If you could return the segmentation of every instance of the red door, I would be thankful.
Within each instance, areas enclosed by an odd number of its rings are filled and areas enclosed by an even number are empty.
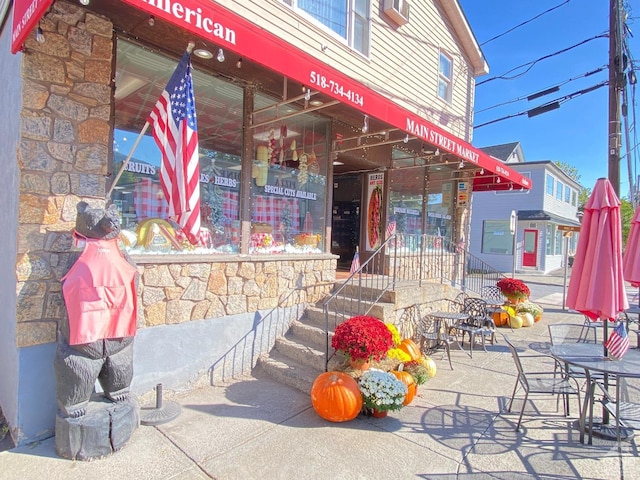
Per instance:
[[[537,267],[538,245],[538,230],[534,230],[524,229],[524,243],[522,263],[523,267]]]

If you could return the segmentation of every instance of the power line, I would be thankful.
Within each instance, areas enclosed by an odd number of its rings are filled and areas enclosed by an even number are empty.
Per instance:
[[[476,87],[483,85],[491,81],[499,79],[512,80],[520,77],[524,75],[533,68],[533,66],[539,62],[566,52],[594,40],[601,38],[608,38],[608,33],[602,33],[566,48],[521,65],[515,67],[499,76],[492,77],[476,84]],[[523,67],[528,67],[525,71],[511,77],[506,77],[506,75]]]
[[[542,90],[543,92],[549,90],[558,88],[569,83],[573,81],[593,75],[607,69],[607,65],[603,65],[605,66],[600,67],[595,70],[585,73],[579,76],[573,77],[564,81],[546,88]],[[475,111],[476,114],[523,100],[528,99],[533,96],[540,91],[534,93],[521,96],[517,98],[510,100],[488,107]]]
[[[497,35],[491,38],[480,44],[480,46],[483,46],[490,42],[499,38],[521,27],[554,10],[568,3],[571,0],[566,0],[566,1],[539,14],[509,29],[504,32]]]
[[[509,119],[524,115],[533,116],[543,113],[550,110],[559,108],[560,105],[576,97],[596,90],[607,85],[609,81],[605,81],[587,88],[569,94],[534,108],[492,120],[476,126],[474,126],[474,130],[488,125]]]

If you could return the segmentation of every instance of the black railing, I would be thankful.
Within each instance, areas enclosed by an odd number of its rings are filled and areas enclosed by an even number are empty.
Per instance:
[[[389,238],[339,286],[323,304],[325,319],[326,349],[325,366],[327,369],[330,358],[330,333],[339,323],[353,316],[368,314],[387,291],[392,290],[398,283],[406,281],[417,282],[417,286],[436,281],[449,284],[464,291],[481,293],[482,287],[496,284],[504,275],[456,244],[438,236],[395,234]]]

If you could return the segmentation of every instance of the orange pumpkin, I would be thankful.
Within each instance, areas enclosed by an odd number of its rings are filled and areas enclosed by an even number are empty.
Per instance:
[[[403,339],[398,347],[400,349],[409,355],[413,361],[419,361],[422,357],[422,353],[419,347],[413,340],[409,339]]]
[[[497,327],[508,326],[509,324],[509,314],[505,311],[497,311],[492,314],[492,316],[493,320],[496,326]]]
[[[342,422],[354,419],[360,412],[362,408],[362,396],[358,385],[355,379],[345,373],[332,371],[323,373],[318,376],[314,382],[311,389],[311,399],[314,410],[324,419],[334,422]]]
[[[417,386],[411,374],[405,371],[394,371],[396,370],[390,372],[403,383],[407,386],[408,392],[405,397],[403,404],[405,406],[411,403],[417,393]]]

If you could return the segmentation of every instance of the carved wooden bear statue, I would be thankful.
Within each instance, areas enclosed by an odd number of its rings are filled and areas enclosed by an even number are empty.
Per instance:
[[[119,247],[120,224],[117,207],[112,205],[106,209],[92,208],[84,201],[77,205],[76,226],[74,236],[84,248],[63,278],[62,288],[67,310],[67,321],[61,325],[57,350],[54,364],[57,384],[57,402],[59,411],[56,422],[56,450],[61,457],[77,459],[88,459],[108,454],[124,445],[139,423],[139,409],[136,399],[129,393],[133,374],[133,342],[136,329],[137,298],[136,291],[138,273],[135,265]],[[100,383],[105,395],[97,401],[92,397],[96,380]],[[94,444],[80,445],[91,437]]]

